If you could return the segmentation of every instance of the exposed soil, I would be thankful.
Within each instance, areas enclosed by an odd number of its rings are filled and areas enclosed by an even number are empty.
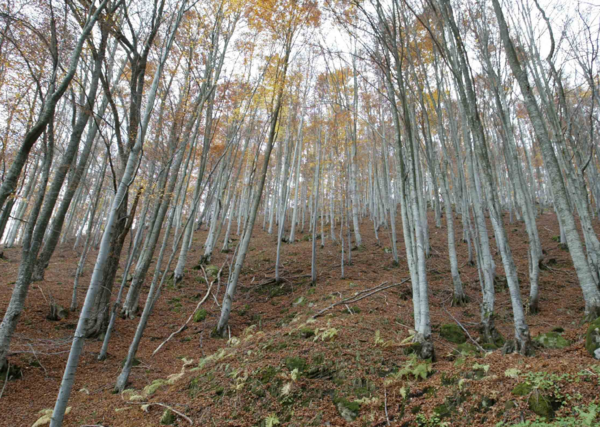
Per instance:
[[[196,232],[184,281],[164,288],[145,333],[138,354],[140,364],[133,369],[129,394],[113,394],[112,390],[139,319],[118,319],[107,361],[96,361],[102,341],[86,342],[69,405],[73,410],[65,417],[65,426],[97,425],[108,426],[157,426],[165,408],[159,405],[141,406],[147,403],[162,403],[188,416],[196,425],[233,426],[268,425],[267,417],[275,416],[281,425],[384,426],[388,423],[400,426],[437,425],[430,419],[436,413],[451,426],[511,424],[536,417],[527,405],[531,393],[517,397],[510,392],[532,372],[547,372],[551,385],[544,388],[563,404],[556,408],[556,417],[575,415],[574,408],[588,405],[600,396],[599,369],[584,347],[583,299],[568,253],[552,238],[558,235],[558,225],[554,214],[541,214],[537,223],[545,254],[545,266],[540,278],[540,314],[526,316],[533,336],[563,327],[561,335],[572,343],[560,351],[537,347],[535,357],[503,356],[498,349],[484,356],[453,354],[457,346],[438,335],[442,324],[455,324],[449,312],[478,340],[480,288],[477,268],[467,264],[467,245],[458,242],[460,271],[470,302],[464,307],[451,307],[452,289],[445,226],[438,229],[430,217],[431,256],[427,261],[436,358],[427,379],[419,380],[397,374],[411,358],[405,354],[413,323],[409,281],[348,305],[339,305],[307,324],[310,315],[361,290],[409,278],[403,243],[399,236],[400,266],[393,266],[387,229],[379,229],[381,244],[376,241],[371,222],[364,220],[361,227],[365,247],[351,251],[352,264],[345,266],[345,279],[340,279],[340,246],[327,237],[324,248],[318,247],[318,282],[313,288],[310,283],[311,243],[307,234],[299,233],[295,245],[283,244],[283,283],[273,284],[276,238],[256,227],[230,320],[232,340],[210,337],[221,310],[211,296],[203,305],[208,314],[202,322],[193,322],[152,357],[154,349],[185,322],[207,290],[202,271],[191,268],[201,255],[206,231]],[[66,244],[52,258],[44,281],[33,283],[11,349],[10,364],[22,368],[22,378],[8,381],[0,400],[1,426],[30,426],[40,417],[39,410],[53,408],[77,319],[76,313],[61,321],[47,321],[50,299],[68,308],[79,254]],[[506,224],[518,271],[524,303],[528,294],[527,237],[523,223]],[[4,250],[5,259],[0,259],[0,315],[8,304],[18,269],[21,248]],[[506,339],[512,337],[511,306],[506,285],[498,281],[495,324]],[[194,359],[182,375],[161,386],[150,397],[141,393],[144,387],[181,371],[185,359]],[[358,399],[351,408],[360,408],[354,422],[341,417],[339,407]],[[88,265],[80,283],[87,286],[95,258],[95,252],[88,257]],[[211,263],[219,267],[233,254],[216,253]],[[228,270],[225,266],[220,288],[212,291],[221,300]],[[496,252],[497,274],[503,276],[502,262]],[[518,370],[517,379],[505,376],[508,369]],[[176,417],[175,425],[190,425],[183,417]],[[81,307],[86,291],[79,292]],[[457,237],[462,226],[456,221]],[[473,368],[474,363],[488,368]]]

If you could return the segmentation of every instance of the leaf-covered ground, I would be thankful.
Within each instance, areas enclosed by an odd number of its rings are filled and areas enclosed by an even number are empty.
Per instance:
[[[379,229],[380,244],[376,241],[371,222],[361,224],[365,246],[351,252],[352,264],[345,266],[345,278],[340,278],[340,246],[327,237],[324,248],[318,248],[318,284],[310,287],[310,249],[309,233],[299,233],[296,244],[283,244],[283,283],[273,284],[276,238],[256,228],[232,313],[230,338],[210,337],[220,311],[217,303],[222,297],[228,269],[224,267],[221,286],[216,282],[201,314],[152,357],[152,352],[190,316],[208,288],[202,271],[191,268],[200,257],[206,231],[196,233],[185,280],[176,285],[170,284],[163,292],[143,338],[129,388],[124,394],[113,394],[112,389],[138,321],[118,319],[107,361],[96,361],[101,341],[88,341],[78,371],[65,425],[140,426],[171,425],[226,426],[387,426],[553,425],[562,426],[600,426],[600,366],[584,349],[583,300],[569,256],[554,239],[559,230],[554,214],[543,214],[537,223],[545,252],[545,267],[541,274],[541,313],[526,317],[534,337],[539,337],[535,356],[502,355],[499,349],[484,354],[460,329],[454,319],[463,324],[474,341],[478,341],[480,286],[476,267],[467,264],[467,245],[458,241],[461,276],[471,302],[462,307],[451,307],[452,291],[445,227],[438,229],[430,223],[431,257],[427,260],[436,360],[429,364],[410,356],[412,302],[408,271],[403,259],[397,267],[392,264],[388,230]],[[14,341],[10,363],[21,373],[7,383],[0,401],[0,426],[32,426],[54,404],[77,316],[73,314],[59,322],[46,320],[51,299],[68,307],[78,254],[67,245],[56,252],[44,281],[33,283]],[[518,267],[524,301],[528,293],[527,236],[522,223],[506,223]],[[495,324],[506,339],[512,336],[510,304],[499,257]],[[19,265],[19,248],[4,251],[8,260],[1,260],[0,308],[5,310]],[[354,302],[337,305],[313,320],[314,314],[361,291],[383,285],[402,283]],[[212,262],[219,269],[232,254],[217,253]],[[82,283],[87,284],[95,256],[91,253]],[[545,421],[532,410],[547,415]],[[403,241],[398,244],[403,257]]]

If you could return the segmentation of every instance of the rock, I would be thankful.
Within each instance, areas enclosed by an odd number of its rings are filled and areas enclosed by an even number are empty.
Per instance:
[[[336,407],[341,417],[348,422],[352,422],[358,417],[360,409],[360,404],[356,402],[351,402],[346,399],[342,398],[333,399]]]
[[[532,390],[533,388],[531,384],[526,382],[523,382],[516,385],[511,392],[513,395],[518,396],[525,396],[529,394]]]
[[[59,321],[64,319],[68,317],[69,311],[65,308],[58,304],[54,302],[53,301],[50,305],[50,313],[45,317],[49,320],[54,321]]]
[[[207,312],[204,308],[197,310],[194,314],[193,318],[194,322],[200,322],[204,320],[207,316]]]
[[[476,356],[480,353],[478,348],[474,345],[470,343],[465,343],[458,345],[456,349],[452,352],[457,355],[470,356]]]
[[[205,269],[207,276],[212,277],[216,277],[219,271],[219,267],[215,265],[208,265]]]
[[[301,306],[305,305],[306,301],[306,298],[303,296],[299,296],[292,304],[292,306],[297,307],[297,306]]]
[[[309,338],[314,336],[315,334],[315,333],[314,329],[306,327],[302,327],[300,330],[300,335],[304,338]]]
[[[305,371],[307,367],[307,363],[305,359],[304,358],[294,357],[289,357],[285,359],[285,366],[291,371],[295,370],[296,368],[299,372],[303,372]]]
[[[600,317],[590,324],[586,333],[586,342],[585,347],[589,354],[596,359],[600,361]]]
[[[39,413],[37,414],[42,416],[31,426],[33,427],[37,427],[42,426],[48,424],[50,424],[52,415],[53,415],[53,409],[45,409],[38,412]],[[72,407],[67,407],[65,411],[65,415],[69,414],[71,411]]]
[[[570,346],[570,342],[564,338],[557,332],[547,332],[549,333],[544,333],[537,336],[534,339],[535,342],[546,348],[553,349],[562,349]]]
[[[466,334],[464,332],[458,325],[454,324],[445,324],[441,326],[440,335],[447,340],[456,344],[464,344],[467,340]]]
[[[166,409],[163,413],[163,414],[160,420],[160,424],[163,425],[173,425],[176,420],[176,416],[170,409]]]
[[[539,416],[543,417],[549,420],[554,417],[554,410],[551,403],[550,399],[537,389],[535,389],[531,394],[528,400],[529,408],[531,410]]]

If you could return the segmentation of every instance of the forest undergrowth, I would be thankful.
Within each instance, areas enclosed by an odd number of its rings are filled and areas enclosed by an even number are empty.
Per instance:
[[[544,256],[540,279],[540,313],[526,316],[535,344],[535,356],[503,355],[501,345],[484,344],[479,330],[480,284],[476,267],[463,263],[467,258],[467,244],[457,242],[462,279],[469,302],[461,306],[452,306],[453,289],[447,254],[445,226],[437,228],[430,216],[431,256],[427,259],[435,359],[427,362],[413,356],[411,278],[405,262],[394,265],[385,228],[379,230],[380,241],[364,226],[363,246],[352,250],[352,265],[345,265],[345,278],[340,277],[340,245],[330,241],[318,249],[318,282],[311,287],[311,234],[299,232],[297,243],[282,245],[283,259],[280,283],[274,281],[275,238],[256,226],[225,339],[213,335],[233,253],[215,253],[210,265],[198,269],[191,265],[180,283],[167,283],[140,345],[126,391],[117,394],[112,390],[138,321],[118,318],[107,360],[97,361],[102,341],[93,339],[86,342],[64,426],[154,426],[158,425],[239,426],[472,426],[600,426],[600,365],[586,352],[584,315],[577,280],[568,252],[557,242],[558,224],[554,214],[546,213],[537,218]],[[12,379],[2,382],[0,426],[29,426],[44,419],[45,411],[53,407],[78,314],[63,312],[57,321],[48,320],[51,302],[68,308],[78,256],[68,245],[61,246],[47,269],[45,280],[33,285],[10,352]],[[527,235],[523,223],[509,222],[506,214],[505,222],[524,294],[527,290]],[[511,306],[501,267],[496,280],[496,329],[508,340],[513,333]],[[19,265],[19,249],[6,249],[1,264],[0,306],[7,306]],[[189,257],[199,259],[206,230],[196,232]],[[83,277],[90,276],[94,257],[90,256]],[[186,327],[165,342],[191,318]],[[82,303],[85,291],[78,293]]]

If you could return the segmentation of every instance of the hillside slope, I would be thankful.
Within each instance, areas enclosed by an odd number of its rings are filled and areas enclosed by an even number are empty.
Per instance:
[[[599,424],[600,367],[584,348],[583,301],[568,254],[552,239],[559,232],[555,216],[547,213],[539,218],[540,235],[546,254],[541,279],[541,314],[526,317],[534,337],[551,332],[544,343],[564,347],[555,349],[538,346],[535,357],[503,356],[499,349],[485,354],[477,347],[480,291],[477,268],[466,264],[468,248],[462,243],[458,246],[461,275],[470,301],[465,307],[451,307],[452,287],[444,227],[438,229],[431,223],[432,256],[427,262],[431,291],[431,307],[436,359],[432,364],[419,361],[410,356],[412,305],[408,270],[405,261],[394,267],[388,248],[387,230],[380,230],[381,246],[376,242],[371,223],[363,222],[364,247],[351,252],[352,264],[345,266],[345,278],[340,278],[340,246],[327,239],[324,248],[318,248],[318,285],[310,286],[310,242],[307,234],[300,234],[298,243],[283,246],[283,283],[273,283],[276,238],[256,229],[230,322],[230,339],[210,337],[216,322],[231,254],[217,253],[207,275],[224,265],[222,281],[215,281],[211,293],[193,321],[152,356],[153,351],[184,324],[208,289],[203,272],[191,267],[200,256],[206,231],[196,233],[185,280],[164,290],[144,335],[128,390],[121,395],[111,393],[138,319],[118,319],[107,361],[96,361],[101,341],[87,342],[64,425],[155,426],[163,422],[175,425],[260,426],[289,425],[424,426],[511,425],[537,417],[531,407],[565,425],[580,426]],[[63,246],[52,259],[45,281],[33,283],[9,361],[21,371],[20,378],[8,381],[2,395],[0,426],[31,426],[41,417],[40,411],[53,407],[76,321],[74,314],[58,322],[46,320],[51,299],[68,307],[78,254]],[[518,267],[523,295],[527,295],[527,236],[522,224],[507,224]],[[7,307],[19,262],[19,249],[5,250],[6,260],[1,260],[0,307]],[[498,257],[497,326],[504,338],[512,335],[511,308]],[[82,283],[88,281],[94,257],[91,253]],[[467,329],[472,340],[459,328],[459,323]],[[342,302],[358,293],[354,301]],[[377,289],[372,295],[362,290]]]

